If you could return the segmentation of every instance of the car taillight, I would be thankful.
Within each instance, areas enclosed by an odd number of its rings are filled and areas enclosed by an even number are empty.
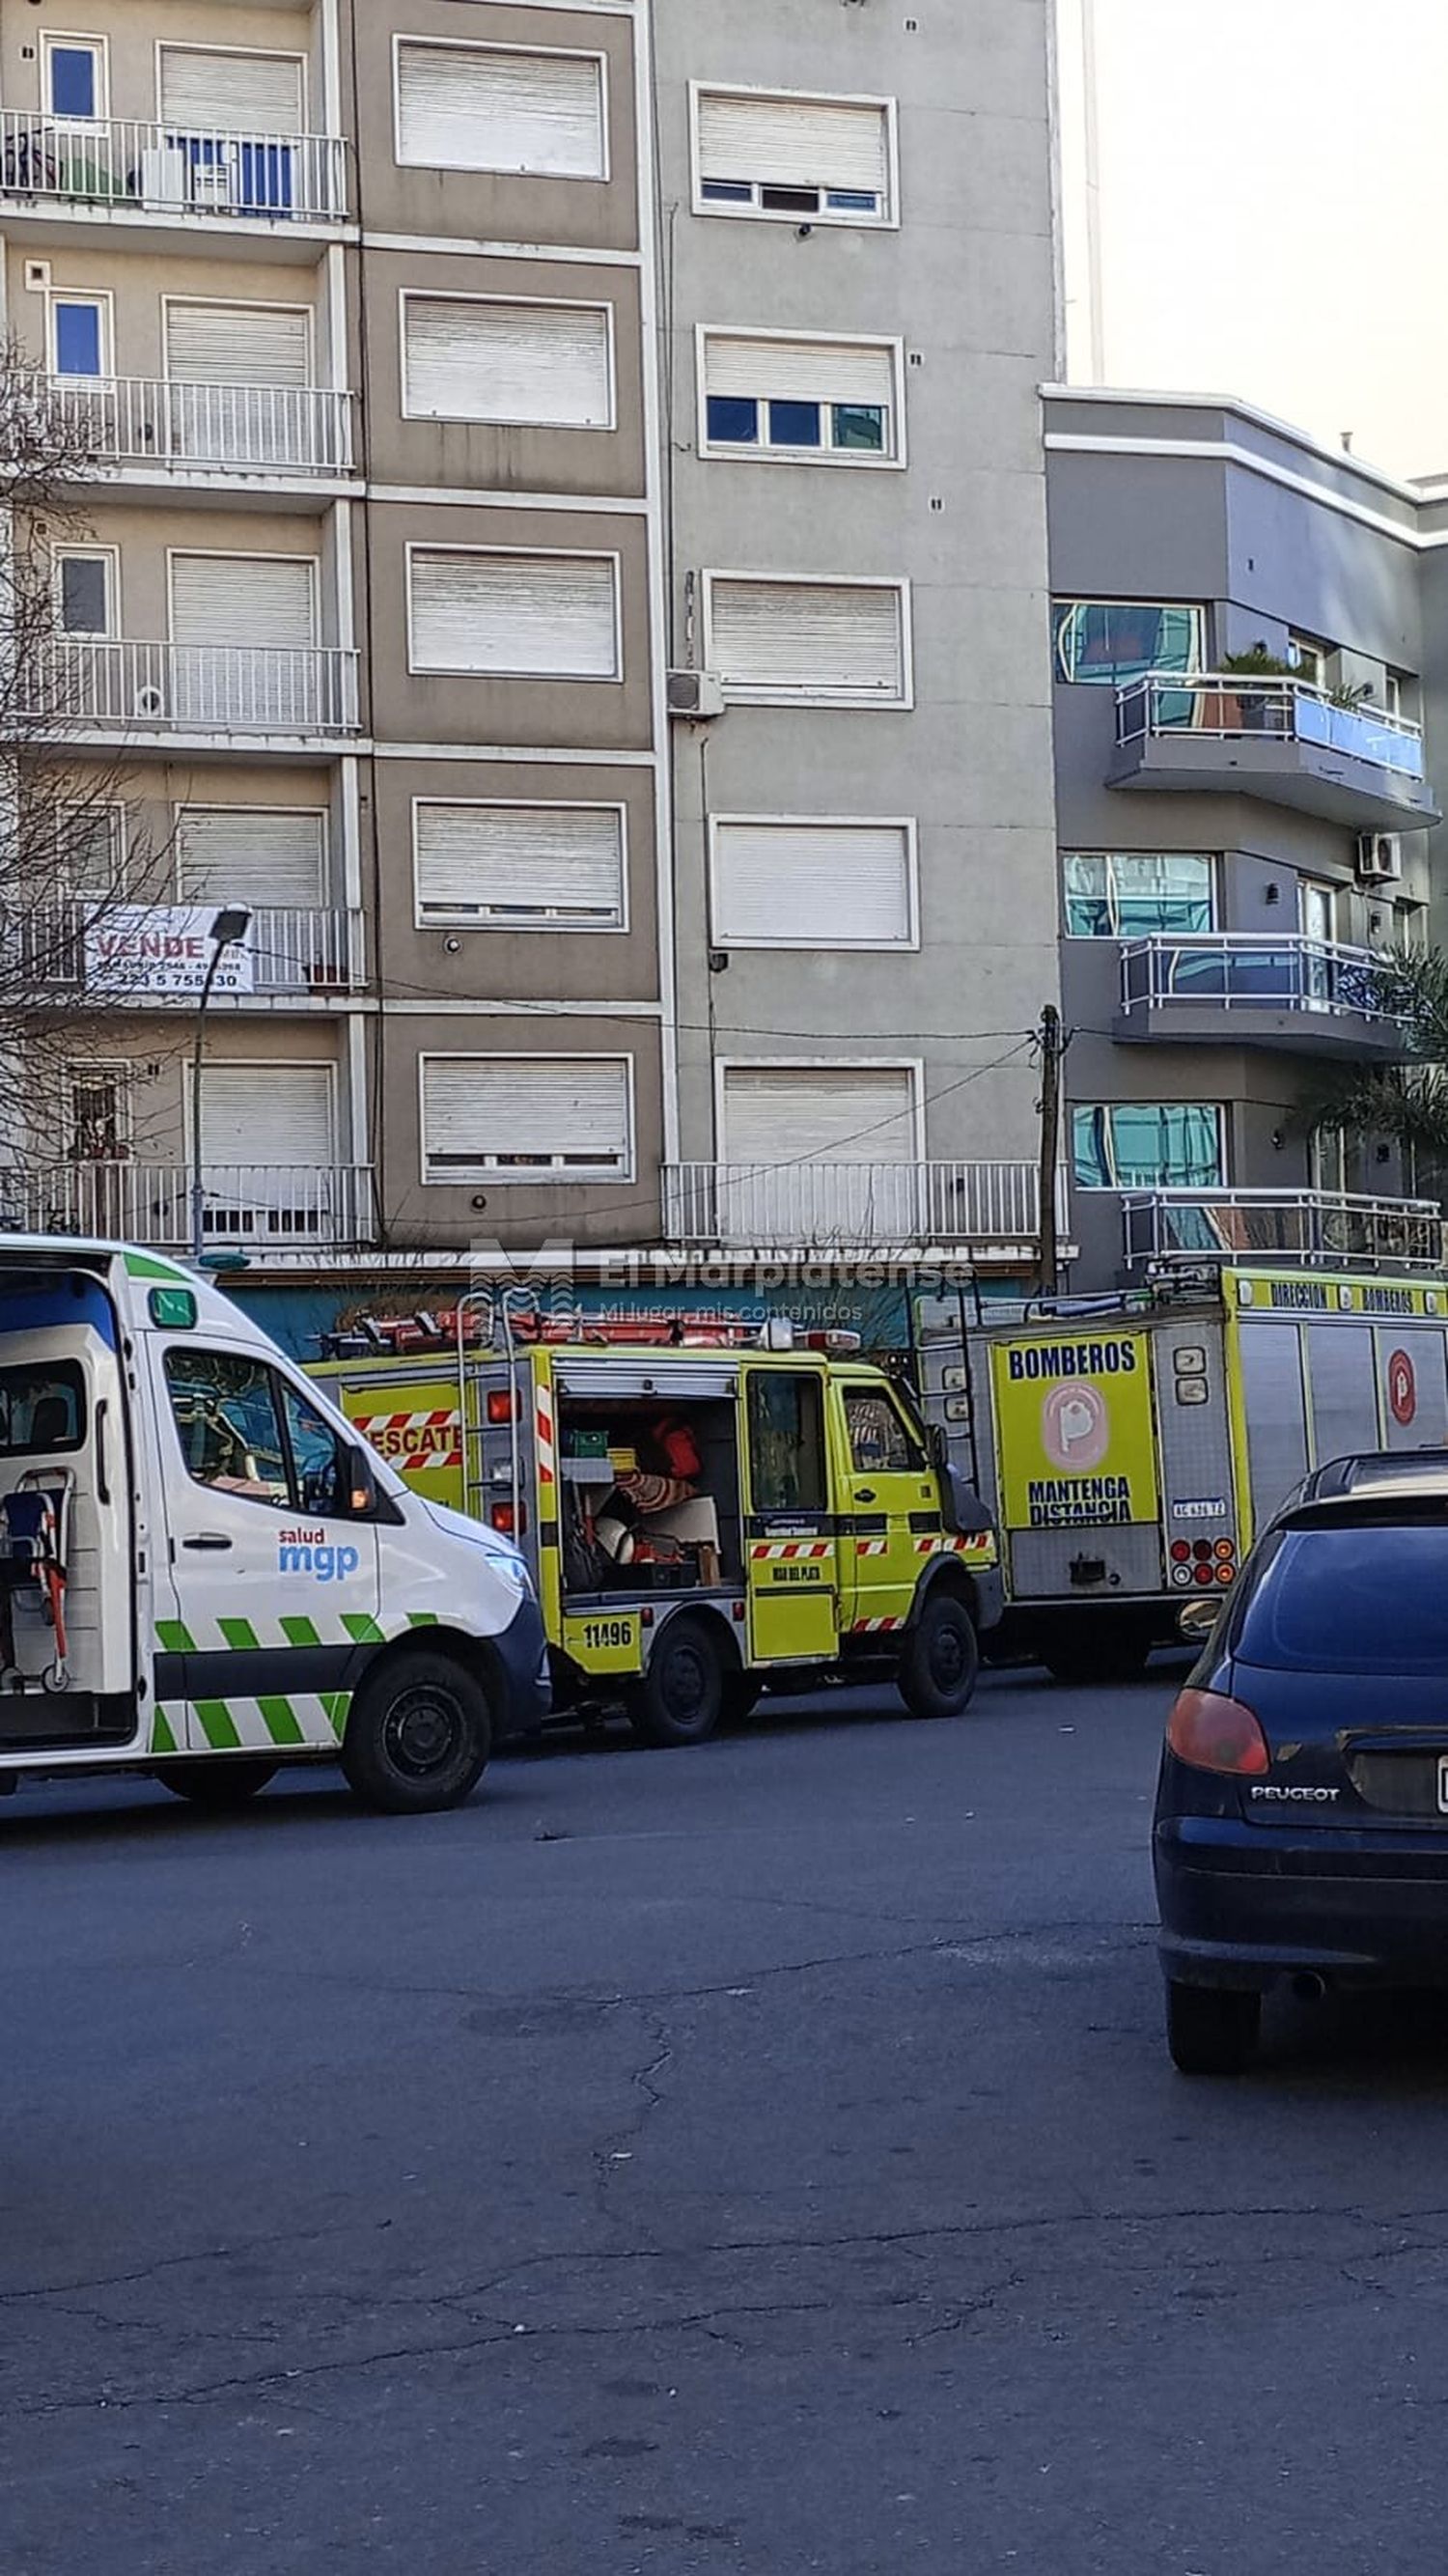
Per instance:
[[[1187,1689],[1179,1694],[1168,1720],[1166,1741],[1174,1756],[1192,1766],[1219,1773],[1259,1776],[1271,1768],[1270,1752],[1258,1718],[1250,1708],[1232,1698],[1212,1692]]]

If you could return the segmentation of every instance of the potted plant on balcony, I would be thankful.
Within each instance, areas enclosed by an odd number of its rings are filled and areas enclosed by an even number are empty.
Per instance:
[[[1203,716],[1203,722],[1208,728],[1225,732],[1271,731],[1266,721],[1267,705],[1261,686],[1238,693],[1219,692],[1220,716]],[[1221,674],[1257,683],[1297,680],[1301,675],[1292,663],[1270,652],[1260,641],[1245,650],[1220,657]]]

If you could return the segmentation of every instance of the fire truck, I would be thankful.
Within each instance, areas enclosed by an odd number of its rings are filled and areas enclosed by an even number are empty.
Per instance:
[[[746,1714],[770,1677],[889,1677],[914,1716],[960,1713],[975,1689],[982,1637],[1000,1616],[998,1554],[990,1516],[905,1388],[860,1356],[856,1335],[797,1332],[778,1318],[761,1334],[724,1321],[616,1327],[478,1302],[450,1313],[364,1323],[311,1369],[347,1419],[421,1495],[461,1509],[519,1545],[534,1572],[543,1609],[558,1711],[621,1704],[640,1734],[660,1746],[701,1743],[726,1715]]]

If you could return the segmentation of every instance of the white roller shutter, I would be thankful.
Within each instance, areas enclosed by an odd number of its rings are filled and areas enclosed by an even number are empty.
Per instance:
[[[908,945],[912,935],[910,833],[903,823],[720,820],[715,827],[712,934],[715,944],[782,945],[824,949],[847,946],[882,947]]]
[[[410,416],[568,427],[608,427],[612,419],[609,314],[603,307],[497,302],[408,295],[404,307],[404,408]]]
[[[318,907],[325,901],[325,816],[320,812],[277,811],[260,805],[246,809],[186,808],[179,814],[177,828],[178,894],[183,901],[244,902],[251,906]]]
[[[915,1160],[914,1078],[909,1068],[839,1068],[731,1068],[726,1071],[724,1089],[725,1161],[731,1164],[769,1166],[804,1162],[907,1163]]]
[[[618,676],[615,560],[605,557],[415,549],[411,555],[410,610],[412,667],[420,671],[609,679]]]
[[[888,118],[885,104],[707,91],[698,97],[698,158],[702,178],[874,193],[885,200],[889,176]]]
[[[302,60],[297,57],[162,45],[159,58],[160,120],[164,125],[184,130],[293,135],[304,131],[304,85]]]
[[[398,160],[406,165],[564,177],[601,178],[607,174],[602,64],[595,56],[405,41],[398,47]]]
[[[890,345],[708,334],[705,341],[705,387],[709,396],[835,402],[892,408],[895,400],[895,356]]]
[[[246,1064],[207,1064],[202,1073],[202,1145],[206,1168],[266,1165],[319,1167],[335,1161],[331,1067],[321,1065]]]
[[[419,923],[510,920],[539,924],[609,926],[623,919],[623,821],[620,809],[608,807],[528,806],[420,801],[414,807],[417,903]]]
[[[715,578],[711,584],[709,661],[731,695],[769,700],[795,697],[847,703],[903,703],[905,694],[904,593],[898,586]]]
[[[524,1182],[558,1171],[615,1176],[627,1172],[630,1158],[628,1065],[620,1058],[424,1057],[421,1064],[424,1178],[431,1180],[514,1179]]]
[[[165,308],[166,369],[172,381],[306,388],[310,380],[310,316],[304,308],[266,308],[236,304],[168,302]]]
[[[175,554],[171,559],[172,641],[179,644],[266,647],[306,647],[314,641],[314,565],[309,558],[261,558]]]

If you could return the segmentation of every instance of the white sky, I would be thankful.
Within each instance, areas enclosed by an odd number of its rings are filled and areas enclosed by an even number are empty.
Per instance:
[[[1332,441],[1351,429],[1356,454],[1406,476],[1448,470],[1448,348],[1438,283],[1444,226],[1442,169],[1448,109],[1448,0],[1105,0],[1060,0],[1068,356],[1073,381],[1092,381],[1082,27],[1094,6],[1097,59],[1101,381],[1239,395]]]

